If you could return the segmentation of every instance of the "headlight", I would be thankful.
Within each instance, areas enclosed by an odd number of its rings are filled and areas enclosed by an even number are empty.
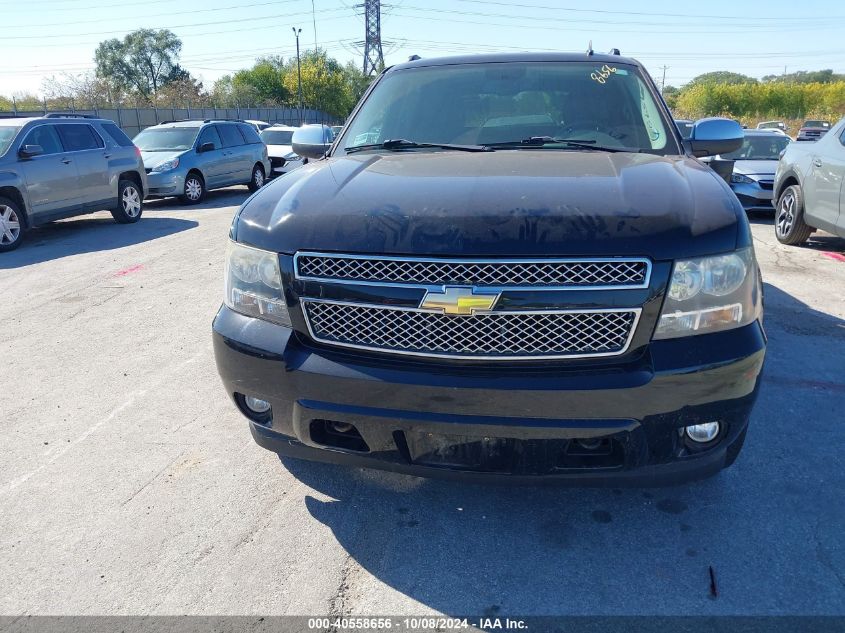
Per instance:
[[[156,173],[167,171],[177,168],[179,164],[179,158],[175,158],[164,162],[151,169],[151,172]]]
[[[229,241],[226,253],[225,276],[225,304],[233,310],[242,314],[266,320],[287,327],[292,327],[282,289],[278,254]]]
[[[663,339],[722,331],[747,325],[761,316],[761,290],[758,270],[753,250],[749,247],[729,254],[686,260],[680,260],[675,262],[658,324],[653,339]]]
[[[742,174],[733,173],[730,178],[731,183],[740,184],[754,184],[756,181],[749,177]]]

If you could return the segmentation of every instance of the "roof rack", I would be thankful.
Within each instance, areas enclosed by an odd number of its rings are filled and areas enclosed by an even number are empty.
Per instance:
[[[619,56],[621,55],[620,50],[619,48],[612,48],[609,52],[608,54],[610,55]]]
[[[587,56],[592,56],[594,53],[592,44],[592,40],[589,40],[588,45],[586,52]]]
[[[49,113],[44,115],[44,118],[74,118],[95,119],[100,118],[95,115],[76,113]]]
[[[415,60],[419,60],[422,58],[418,55],[414,54],[408,57],[408,62],[417,61]]]

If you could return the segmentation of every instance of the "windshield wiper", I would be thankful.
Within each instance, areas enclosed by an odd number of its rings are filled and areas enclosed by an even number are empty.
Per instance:
[[[559,144],[574,148],[592,149],[597,151],[616,152],[639,152],[639,149],[630,149],[614,147],[609,147],[597,145],[596,141],[588,139],[572,139],[556,138],[548,136],[536,136],[516,141],[511,141],[488,144],[488,147],[500,148],[501,147],[540,147],[551,144]]]
[[[421,148],[428,148],[449,149],[470,152],[485,152],[494,151],[492,147],[484,145],[467,145],[439,143],[416,142],[404,139],[388,139],[381,143],[366,144],[348,147],[345,148],[346,153],[351,153],[359,151],[379,149],[390,150],[399,150]]]

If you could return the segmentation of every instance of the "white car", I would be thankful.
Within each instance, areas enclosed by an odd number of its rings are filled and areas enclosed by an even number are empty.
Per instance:
[[[267,122],[259,120],[244,120],[244,122],[249,124],[253,126],[259,133],[265,129],[271,126],[271,124]]]
[[[267,147],[269,159],[270,159],[272,176],[283,175],[304,164],[302,158],[293,152],[291,144],[292,134],[298,128],[284,125],[273,125],[263,130],[259,135]]]

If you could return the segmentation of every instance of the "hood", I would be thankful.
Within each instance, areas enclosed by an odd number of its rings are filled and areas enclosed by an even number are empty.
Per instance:
[[[757,175],[774,177],[778,164],[778,160],[736,160],[732,172],[747,175]]]
[[[288,154],[292,153],[292,145],[267,145],[268,157],[283,158]]]
[[[725,182],[700,162],[684,156],[663,157],[646,154],[537,150],[508,150],[485,153],[442,152],[361,153],[312,162],[265,187],[245,203],[232,230],[236,240],[259,248],[291,254],[299,250],[319,250],[355,253],[460,256],[588,256],[633,255],[667,259],[725,252],[750,242],[739,203]]]
[[[178,150],[176,151],[164,151],[146,152],[142,151],[141,156],[146,169],[152,169],[160,164],[181,156],[186,150]]]

